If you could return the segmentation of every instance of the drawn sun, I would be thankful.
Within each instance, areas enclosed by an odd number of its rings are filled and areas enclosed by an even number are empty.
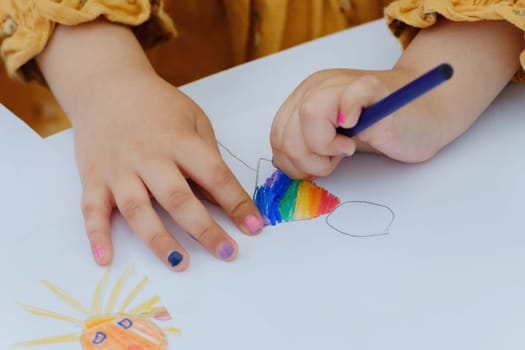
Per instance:
[[[60,320],[77,325],[81,328],[80,332],[29,340],[15,344],[16,347],[25,347],[74,342],[80,342],[83,350],[166,350],[168,343],[166,333],[179,334],[180,330],[175,327],[169,327],[161,328],[151,320],[163,321],[172,320],[166,308],[157,305],[160,300],[160,296],[155,296],[130,309],[130,306],[149,280],[145,276],[131,291],[118,309],[117,305],[123,286],[132,274],[133,269],[129,268],[119,277],[112,289],[105,309],[103,305],[102,296],[108,284],[110,272],[108,267],[99,281],[94,293],[92,305],[89,310],[67,294],[46,280],[41,283],[76,311],[85,315],[85,319],[81,320],[62,314],[28,305],[20,304],[26,311],[35,315]]]

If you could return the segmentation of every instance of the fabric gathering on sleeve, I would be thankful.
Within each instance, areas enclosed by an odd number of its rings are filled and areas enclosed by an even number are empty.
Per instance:
[[[400,41],[405,48],[415,36],[420,29],[427,28],[435,24],[439,16],[441,16],[449,20],[454,21],[471,22],[485,20],[503,20],[512,24],[523,31],[525,31],[525,1],[469,0],[396,0],[385,8],[385,14],[389,28],[392,32]],[[513,81],[518,82],[525,82],[525,49],[520,55],[521,69],[513,76]]]
[[[144,48],[148,48],[175,35],[176,31],[173,23],[165,11],[162,0],[18,0],[1,0],[0,5],[0,54],[10,78],[21,81],[28,81],[35,80],[44,83],[44,79],[36,64],[34,59],[45,47],[57,24],[70,25],[76,25],[94,20],[99,17],[104,17],[110,21],[132,26],[134,32]]]

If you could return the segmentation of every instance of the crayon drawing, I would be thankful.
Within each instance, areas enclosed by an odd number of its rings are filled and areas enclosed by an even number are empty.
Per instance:
[[[254,201],[263,216],[266,226],[300,220],[313,219],[320,216],[326,215],[325,222],[330,229],[347,236],[356,237],[371,237],[387,235],[394,220],[395,215],[392,209],[386,205],[360,200],[341,201],[338,197],[327,190],[317,185],[314,181],[304,180],[292,180],[282,171],[273,167],[271,160],[260,158],[256,169],[248,168],[256,173],[255,189],[253,196]],[[239,161],[248,167],[246,163],[234,156]],[[372,216],[375,220],[363,220]],[[232,156],[231,152],[225,150]]]
[[[80,318],[59,313],[24,304],[20,304],[24,310],[34,315],[63,321],[77,326],[80,330],[76,332],[25,341],[14,344],[15,347],[29,347],[74,342],[79,342],[83,350],[166,350],[168,342],[167,333],[178,334],[180,329],[170,326],[162,328],[157,325],[156,321],[170,321],[171,317],[166,308],[157,305],[160,300],[159,296],[154,296],[142,302],[135,306],[131,306],[148,281],[146,276],[136,284],[122,301],[118,308],[117,305],[120,299],[124,285],[131,276],[133,269],[129,268],[121,274],[112,289],[105,307],[103,303],[103,296],[108,283],[110,269],[108,267],[99,281],[94,293],[91,307],[87,308],[70,296],[48,281],[42,280],[43,285],[77,313],[82,314]]]
[[[264,184],[255,188],[254,201],[263,216],[265,221],[265,225],[275,225],[279,223],[313,218],[330,213],[341,203],[337,197],[310,181],[302,180],[291,180],[285,173],[280,170],[276,170],[271,176],[267,178]]]

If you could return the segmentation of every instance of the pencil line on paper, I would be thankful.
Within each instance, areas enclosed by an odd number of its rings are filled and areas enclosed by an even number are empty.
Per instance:
[[[335,231],[344,235],[356,238],[362,238],[382,236],[390,234],[390,228],[393,223],[395,219],[395,213],[391,208],[386,205],[381,204],[369,201],[359,200],[353,201],[347,201],[340,203],[338,207],[333,210],[330,214],[326,216],[325,221],[327,225]],[[390,219],[381,232],[373,232],[369,233],[365,232],[356,233],[355,231],[346,231],[337,227],[330,221],[333,214],[347,204],[364,204],[369,205],[376,206],[380,208],[386,209],[390,215]]]
[[[229,149],[223,144],[218,140],[217,141],[218,145],[220,146],[229,154],[234,158],[244,165],[249,169],[255,172],[256,172],[256,169],[251,166],[236,155]]]

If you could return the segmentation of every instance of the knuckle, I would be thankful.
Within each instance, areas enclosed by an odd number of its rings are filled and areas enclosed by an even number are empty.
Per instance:
[[[374,90],[383,89],[383,83],[377,76],[371,75],[367,75],[362,77],[363,84]]]
[[[94,214],[99,211],[101,209],[99,204],[95,201],[89,198],[85,197],[84,197],[81,202],[81,209],[85,217],[86,216],[90,216]]]
[[[243,208],[249,207],[254,204],[253,203],[253,202],[249,197],[245,196],[233,206],[233,207],[228,213],[228,214],[230,217],[234,217],[236,213],[241,212],[243,212]]]
[[[324,70],[320,70],[313,73],[308,76],[305,80],[311,83],[318,83],[326,78],[331,76],[333,72],[331,71],[334,71],[330,69],[326,69]]]
[[[168,192],[166,199],[166,209],[169,211],[173,211],[185,206],[192,200],[193,194],[190,190],[186,189],[178,188],[174,188]]]
[[[305,100],[300,104],[299,109],[299,117],[301,121],[309,121],[315,118],[316,112],[316,104],[308,100]]]
[[[93,228],[88,228],[86,229],[86,233],[88,238],[91,242],[96,241],[101,238],[102,238],[107,234],[101,228],[97,227],[91,227]]]
[[[217,232],[217,231],[213,229],[212,225],[207,225],[203,230],[195,234],[195,238],[196,238],[198,242],[200,242],[203,246],[208,247],[211,243],[212,242],[216,240]]]
[[[334,165],[329,164],[328,166],[322,168],[317,170],[313,175],[320,177],[324,177],[330,175],[334,169]]]
[[[221,163],[216,165],[215,165],[212,170],[213,177],[213,185],[216,186],[226,186],[230,184],[231,184],[234,179],[233,175],[231,173],[225,164]]]
[[[148,246],[153,250],[155,250],[165,245],[165,240],[166,236],[165,232],[159,231],[156,232],[152,233],[149,237],[147,241]]]
[[[122,214],[128,219],[136,217],[142,210],[145,207],[149,204],[149,200],[136,196],[131,196],[122,200],[121,204],[119,208]]]
[[[290,138],[283,141],[283,150],[286,155],[291,158],[294,158],[294,156],[297,152],[298,148],[298,145],[296,140],[292,138]]]

